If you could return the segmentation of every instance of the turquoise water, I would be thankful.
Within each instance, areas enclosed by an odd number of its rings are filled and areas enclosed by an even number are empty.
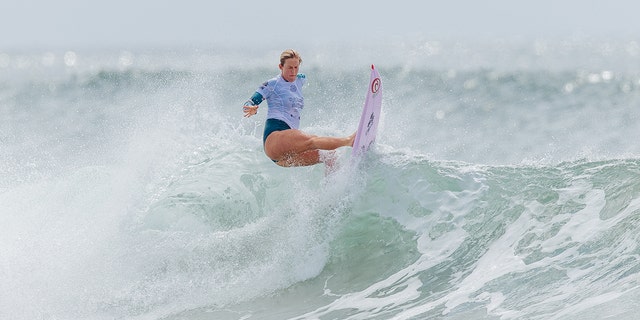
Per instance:
[[[261,137],[265,112],[244,120],[240,106],[260,83],[276,74],[279,48],[238,53],[234,48],[0,52],[0,255],[0,317],[16,319],[600,319],[607,317],[631,319],[640,298],[638,221],[640,217],[640,147],[634,138],[640,135],[640,82],[639,45],[632,41],[600,41],[586,39],[554,42],[518,40],[483,43],[428,41],[392,43],[375,51],[366,46],[300,46],[308,81],[302,129],[315,134],[347,135],[356,129],[372,62],[379,68],[386,89],[378,143],[359,168],[349,166],[350,149],[339,150],[341,169],[327,177],[322,166],[286,169],[273,165],[262,152]]]

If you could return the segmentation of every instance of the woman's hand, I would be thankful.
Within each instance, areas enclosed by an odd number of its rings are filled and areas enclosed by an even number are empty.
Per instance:
[[[258,105],[253,106],[249,106],[245,105],[246,106],[243,106],[244,117],[249,117],[254,115],[257,114],[258,106]]]

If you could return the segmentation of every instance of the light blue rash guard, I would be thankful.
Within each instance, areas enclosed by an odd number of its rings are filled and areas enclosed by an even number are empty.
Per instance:
[[[281,74],[262,84],[256,91],[256,92],[247,103],[251,102],[254,105],[260,104],[265,99],[268,105],[267,119],[275,119],[283,121],[292,128],[298,129],[300,122],[300,112],[304,107],[304,98],[302,92],[302,88],[306,81],[306,76],[303,74],[298,74],[294,82],[287,82]]]

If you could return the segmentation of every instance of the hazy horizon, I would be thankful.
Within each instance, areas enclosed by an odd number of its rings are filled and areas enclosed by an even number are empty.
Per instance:
[[[224,44],[261,47],[284,44],[333,43],[400,39],[407,40],[417,37],[475,39],[518,38],[560,38],[583,37],[635,39],[640,35],[640,21],[635,16],[640,4],[628,0],[606,2],[573,0],[558,2],[547,0],[530,3],[517,3],[505,0],[495,0],[482,3],[459,1],[444,3],[433,1],[354,1],[348,2],[332,0],[319,3],[296,4],[283,1],[272,2],[267,6],[256,0],[215,3],[194,0],[178,2],[144,0],[131,3],[121,0],[104,3],[91,3],[78,0],[65,0],[50,2],[28,0],[21,2],[5,2],[0,5],[0,50],[27,48],[75,47],[172,46],[198,46]]]

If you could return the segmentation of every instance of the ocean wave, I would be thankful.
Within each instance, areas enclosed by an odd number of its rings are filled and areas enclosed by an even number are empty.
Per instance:
[[[232,215],[243,215],[253,221],[248,225],[259,226],[277,216],[277,220],[311,232],[302,237],[314,238],[322,248],[322,267],[318,269],[315,260],[306,260],[308,252],[297,252],[286,258],[316,266],[301,281],[285,282],[266,289],[256,277],[244,285],[265,289],[258,297],[245,296],[238,302],[208,305],[177,313],[168,318],[212,316],[224,319],[235,319],[259,315],[260,319],[297,319],[330,317],[349,319],[386,318],[452,318],[468,316],[486,318],[499,316],[504,318],[576,316],[599,305],[590,298],[596,296],[624,295],[639,287],[634,275],[640,262],[635,257],[637,236],[634,231],[640,208],[640,160],[624,159],[593,162],[581,160],[554,165],[482,166],[459,162],[443,162],[397,153],[393,155],[381,155],[356,173],[363,177],[347,183],[346,198],[333,204],[321,193],[329,192],[320,185],[297,186],[316,193],[297,208],[310,207],[312,214],[299,212],[282,215],[267,212],[266,216],[256,217],[251,210],[238,210],[245,206],[233,206]],[[251,244],[267,250],[274,239],[280,239],[278,244],[297,247],[302,238],[292,237],[291,229],[272,226],[266,228],[278,233],[259,236],[260,245]],[[287,199],[292,190],[287,186],[262,184],[271,197]],[[263,264],[246,256],[235,269]],[[245,230],[247,225],[227,222],[226,232]],[[269,253],[272,259],[254,252],[252,256],[277,260],[282,257]],[[220,206],[211,212],[224,216],[227,210]],[[218,197],[203,196],[201,200],[228,201]],[[313,235],[322,228],[323,237]],[[631,310],[620,310],[620,314],[630,314]],[[611,260],[611,252],[616,252],[616,258]]]
[[[277,74],[277,68],[264,67],[270,59],[247,60],[245,56],[149,56],[147,63],[126,54],[123,65],[117,55],[107,63],[78,56],[72,65],[20,69],[5,67],[0,86],[0,278],[7,289],[0,293],[0,318],[175,319],[305,319],[524,318],[565,319],[618,317],[632,319],[639,291],[637,229],[640,206],[640,154],[637,143],[628,137],[638,136],[638,76],[601,63],[596,66],[579,62],[547,66],[544,53],[526,53],[513,49],[504,62],[483,63],[482,56],[472,56],[469,65],[463,53],[424,56],[415,51],[397,61],[389,51],[377,65],[385,82],[385,97],[376,146],[359,168],[350,167],[348,147],[338,151],[343,167],[328,177],[321,166],[284,169],[275,165],[264,155],[261,137],[265,112],[246,120],[239,108],[261,82]],[[308,73],[302,129],[313,134],[342,135],[355,131],[371,62],[340,69],[327,51],[305,60],[304,71]],[[522,58],[536,64],[517,64]]]

